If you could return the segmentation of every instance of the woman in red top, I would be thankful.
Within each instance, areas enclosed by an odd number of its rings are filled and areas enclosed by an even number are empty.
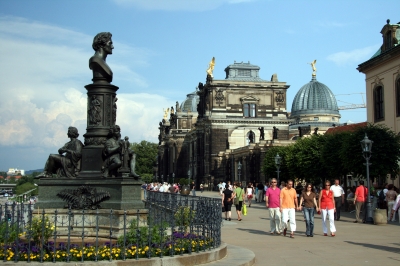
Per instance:
[[[327,213],[329,218],[331,237],[335,236],[336,229],[334,223],[334,214],[336,211],[335,206],[335,202],[334,198],[333,193],[330,189],[330,181],[326,181],[325,184],[325,188],[320,191],[319,198],[319,206],[321,211],[322,219],[322,223],[324,236],[327,236],[328,231],[326,223],[326,219]]]

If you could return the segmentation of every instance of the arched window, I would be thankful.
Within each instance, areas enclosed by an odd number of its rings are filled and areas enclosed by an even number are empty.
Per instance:
[[[255,143],[255,133],[251,130],[247,133],[246,137],[247,145],[249,145],[251,143]]]
[[[396,116],[400,116],[400,74],[397,79],[395,84],[396,100]]]
[[[384,94],[383,87],[381,86],[377,86],[374,90],[374,120],[375,122],[379,121],[384,120]]]

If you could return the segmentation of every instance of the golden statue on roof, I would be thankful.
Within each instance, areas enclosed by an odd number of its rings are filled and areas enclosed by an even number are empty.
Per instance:
[[[206,69],[207,74],[211,76],[213,79],[213,72],[215,64],[215,57],[213,57],[209,64],[209,66],[207,70]]]
[[[169,115],[170,109],[168,108],[166,109],[164,109],[164,113],[163,118],[165,121],[168,117],[168,113]]]
[[[314,62],[309,63],[311,66],[313,71],[312,76],[316,76],[316,70],[317,72],[316,66],[315,68],[316,62],[317,60],[312,61]]]

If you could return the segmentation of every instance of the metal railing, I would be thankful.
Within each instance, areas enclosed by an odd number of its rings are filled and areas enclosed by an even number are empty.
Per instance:
[[[50,210],[36,210],[32,204],[10,204],[0,205],[0,260],[17,262],[22,261],[57,262],[115,260],[120,260],[182,255],[186,253],[200,252],[219,247],[221,243],[221,200],[212,198],[184,196],[183,195],[148,191],[145,200],[145,209],[132,211],[104,210],[74,210],[70,209]]]

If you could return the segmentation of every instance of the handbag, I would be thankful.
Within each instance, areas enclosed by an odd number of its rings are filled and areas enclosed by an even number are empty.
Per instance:
[[[242,212],[245,217],[247,214],[247,209],[246,204],[243,204],[242,208]]]

